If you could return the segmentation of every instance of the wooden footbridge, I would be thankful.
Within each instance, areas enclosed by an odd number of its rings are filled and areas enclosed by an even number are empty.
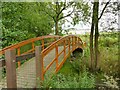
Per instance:
[[[1,74],[0,83],[0,88],[36,88],[39,80],[44,80],[44,76],[48,73],[52,74],[53,73],[57,73],[60,69],[66,60],[70,55],[72,52],[79,48],[79,49],[83,50],[83,46],[84,46],[82,41],[79,37],[72,35],[62,37],[60,36],[53,36],[47,35],[49,36],[43,36],[26,40],[21,42],[7,47],[2,49],[0,52],[1,59],[0,62],[0,69],[1,71],[0,76]]]

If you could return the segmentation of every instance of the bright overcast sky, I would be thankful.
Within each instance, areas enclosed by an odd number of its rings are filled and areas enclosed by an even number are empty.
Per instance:
[[[101,19],[100,18],[99,29],[103,30],[101,29],[103,29],[100,25],[101,21],[104,21],[104,25],[102,25],[108,27],[110,24],[111,23],[106,21],[111,20],[112,21],[115,17],[117,19],[117,23],[118,23],[118,15],[114,16],[116,15],[110,13],[106,13],[104,14],[103,15]],[[81,22],[78,24],[74,26],[72,25],[68,22],[67,22],[61,27],[64,29],[74,28],[78,30],[81,29],[90,29],[91,25],[92,24],[84,24]],[[90,3],[89,4],[92,6],[90,7],[93,7],[93,5],[91,4],[92,0],[84,0]],[[68,14],[68,11],[71,10],[73,9],[70,9],[67,11],[64,11],[64,15]],[[100,5],[99,8],[101,10],[102,10],[105,4],[104,5]],[[114,28],[115,26],[117,30],[118,26],[117,24],[116,24],[113,24]],[[71,21],[73,20],[69,17],[65,18],[70,21]],[[99,0],[100,2],[104,1],[104,2],[109,0]],[[111,2],[117,2],[117,0],[111,0]],[[90,23],[92,21],[90,18]],[[91,13],[92,11],[92,10],[91,8]],[[100,11],[99,14],[101,13]]]

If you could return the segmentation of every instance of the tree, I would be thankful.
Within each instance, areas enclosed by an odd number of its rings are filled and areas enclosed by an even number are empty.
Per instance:
[[[73,22],[72,24],[74,25],[78,23],[78,22],[82,20],[83,21],[84,21],[84,22],[88,20],[89,12],[89,8],[88,3],[83,2],[82,0],[79,2],[68,2],[65,0],[65,2],[57,2],[59,1],[55,2],[40,3],[39,3],[40,5],[39,6],[45,7],[45,6],[48,8],[44,8],[40,10],[44,12],[47,14],[53,19],[55,26],[55,34],[58,35],[60,34],[60,32],[58,28],[59,24],[60,21],[64,19],[64,21],[66,17],[72,17],[70,18],[74,21]],[[63,12],[69,10],[67,14],[65,16]],[[50,11],[51,9],[51,13]],[[81,18],[82,16],[82,19]]]
[[[99,21],[103,14],[105,9],[106,9],[107,5],[109,4],[110,0],[107,2],[100,15],[100,17],[98,17],[99,13],[98,14],[99,10],[99,0],[95,1],[97,0],[94,0],[93,6],[93,10],[92,23],[91,27],[90,40],[90,48],[91,62],[91,69],[94,70],[95,70],[96,67],[96,70],[99,69],[98,63],[99,59],[98,55],[99,53],[98,46],[98,42],[99,32],[98,25]],[[93,44],[94,30],[95,32],[94,47],[93,49]]]
[[[104,31],[115,31],[116,30],[118,25],[117,26],[118,22],[118,19],[117,21],[118,17],[118,11],[119,5],[117,1],[117,0],[115,1],[117,2],[109,2],[109,4],[105,10],[103,15],[101,16],[105,16],[100,19],[101,24],[100,24]],[[107,3],[103,2],[100,4],[103,5]],[[110,15],[110,17],[106,17],[109,15]],[[107,22],[104,22],[105,21]]]
[[[2,39],[2,46],[5,47],[10,45],[13,44],[17,43],[21,41],[29,38],[36,37],[44,35],[46,35],[52,32],[53,24],[52,20],[44,13],[43,12],[39,12],[39,10],[36,4],[37,3],[23,2],[25,3],[21,2],[3,2],[2,7],[2,34],[3,32]]]

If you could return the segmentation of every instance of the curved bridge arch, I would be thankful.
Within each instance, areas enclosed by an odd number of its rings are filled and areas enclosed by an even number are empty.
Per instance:
[[[43,51],[45,48],[45,46],[49,45],[53,42],[60,38],[61,38],[61,36],[55,35],[45,35],[47,36],[42,36],[29,39],[22,41],[16,44],[11,45],[6,47],[1,50],[0,51],[0,56],[4,55],[6,50],[16,50],[16,56],[20,56],[23,55],[28,54],[35,51],[35,45],[36,47],[35,42],[40,41],[39,45],[41,45]],[[30,44],[31,48],[29,50],[25,50],[27,51],[21,53],[21,47],[25,47],[23,46],[27,45]],[[54,40],[45,43],[45,39],[52,39]],[[20,61],[18,61],[18,67],[20,67]],[[2,65],[0,62],[0,66],[3,66],[5,65]]]
[[[28,63],[33,66],[35,67],[31,69],[34,70],[36,69],[34,68],[38,68],[38,78],[39,76],[41,80],[44,80],[44,76],[46,72],[50,69],[54,62],[55,64],[55,68],[54,72],[57,73],[64,63],[69,55],[74,51],[77,49],[79,49],[83,50],[83,44],[84,44],[80,38],[74,35],[64,36],[66,37],[56,36],[51,36],[49,35],[47,36],[38,37],[26,40],[21,42],[14,45],[9,46],[5,48],[0,51],[0,55],[4,55],[8,50],[9,54],[8,57],[6,61],[4,60],[3,59],[4,63],[7,61],[7,66],[5,67],[10,67],[6,70],[9,72],[10,70],[10,74],[8,73],[6,73],[8,77],[7,76],[7,81],[6,81],[8,85],[7,86],[8,88],[13,87],[11,88],[16,88],[17,86],[17,84],[19,88],[20,86],[20,85],[16,83],[18,81],[18,83],[21,83],[17,79],[22,78],[20,78],[18,73],[18,76],[16,80],[16,78],[17,77],[13,77],[14,75],[16,76],[16,62],[18,62],[24,60],[25,58],[20,60],[19,57],[25,57],[23,56],[27,55],[31,53],[35,55],[31,56],[34,57],[38,56],[38,61],[42,61],[41,64],[41,66],[37,66],[37,62],[37,60],[33,58],[33,59],[31,60],[36,62],[36,65],[35,62],[34,65],[33,64],[33,62],[32,63]],[[55,52],[54,58],[44,67],[44,60],[45,58],[53,49]],[[31,49],[26,51],[22,53],[21,52],[21,47],[27,45],[29,44],[31,45]],[[36,81],[35,79],[37,78],[37,69],[34,73],[35,78],[34,81],[30,80],[32,81],[34,87],[35,87],[34,85]],[[4,66],[6,65],[1,62],[3,61],[0,61],[0,67]],[[35,45],[35,42],[39,41],[40,41],[39,45]],[[51,40],[53,41],[49,40],[49,42],[46,42],[45,39],[53,39]],[[36,49],[38,49],[38,53],[39,52],[37,56],[36,53]],[[24,81],[24,83],[27,82],[28,84],[29,80]],[[41,51],[37,48],[38,47],[41,47]],[[14,53],[12,53],[13,50],[17,51]],[[60,56],[64,56],[63,57],[61,60]],[[48,46],[45,49],[45,47],[47,44]],[[41,69],[40,71],[38,67],[42,68]],[[28,76],[23,75],[24,73],[22,75],[26,77]],[[31,72],[28,73],[31,75]],[[19,64],[18,66],[20,67]],[[27,71],[26,68],[25,70]],[[48,59],[50,59],[49,57]],[[32,78],[28,78],[30,79]],[[16,82],[14,82],[15,80]],[[1,82],[0,84],[1,86]],[[22,87],[24,87],[23,85]],[[7,55],[6,56],[7,58]],[[11,65],[8,65],[9,64]],[[15,66],[12,66],[13,65]],[[12,78],[14,79],[11,79]],[[6,87],[6,84],[5,85]]]
[[[74,35],[68,35],[70,36],[66,36],[61,38],[54,42],[41,52],[41,57],[42,55],[41,59],[42,57],[42,62],[44,62],[44,58],[48,53],[54,49],[55,49],[55,56],[53,60],[46,66],[46,67],[45,69],[43,64],[42,71],[41,74],[42,72],[41,79],[44,80],[44,75],[46,72],[51,66],[54,62],[56,62],[56,66],[55,73],[57,73],[64,63],[69,55],[74,51],[77,49],[79,49],[83,50],[83,44],[82,40],[78,37]],[[64,53],[63,56],[63,58],[61,62],[59,64],[58,57],[63,53]],[[62,47],[63,47],[63,50],[59,52],[59,48]]]

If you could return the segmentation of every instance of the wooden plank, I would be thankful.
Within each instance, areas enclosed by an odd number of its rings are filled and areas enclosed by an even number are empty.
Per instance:
[[[20,56],[20,47],[18,47],[17,51],[17,55]],[[20,67],[21,63],[22,62],[18,61],[18,67]]]
[[[34,50],[35,50],[34,40],[32,43],[32,50]],[[33,52],[34,52],[35,51],[33,51]]]
[[[44,69],[43,67],[44,67],[43,63],[43,59],[41,53],[41,47],[40,46],[36,46],[35,49],[35,55],[36,69],[36,84],[38,84],[38,79],[43,80],[44,80],[44,75],[43,77]]]
[[[22,61],[23,60],[30,59],[34,57],[35,57],[35,53],[28,53],[30,54],[21,55],[16,57],[16,62]]]
[[[5,65],[5,59],[0,59],[0,67],[6,66]]]
[[[44,50],[44,39],[42,39],[42,50]]]
[[[7,82],[7,88],[17,88],[16,77],[16,59],[15,50],[6,50],[5,53],[6,66],[6,70]]]
[[[18,56],[16,56],[16,62],[24,60],[30,59],[34,57],[35,57],[35,53],[31,53],[27,54]],[[0,67],[2,67],[6,65],[5,60],[6,59],[0,59]]]

